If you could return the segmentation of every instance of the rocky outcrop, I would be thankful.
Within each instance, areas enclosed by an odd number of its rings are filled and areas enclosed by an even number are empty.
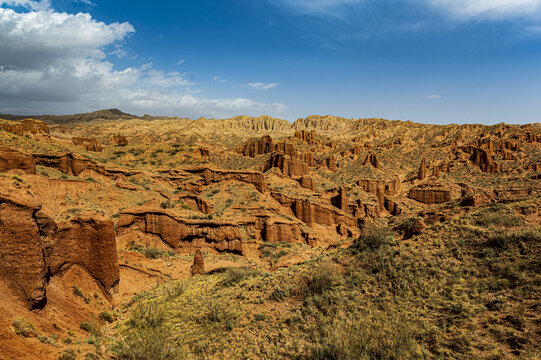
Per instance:
[[[398,205],[397,203],[392,200],[385,198],[384,203],[384,207],[390,214],[394,216],[398,216],[402,211],[402,210]]]
[[[482,149],[474,149],[472,154],[469,159],[472,163],[480,168],[482,172],[493,173],[499,173],[499,166],[489,154],[486,150]]]
[[[72,140],[73,144],[81,147],[88,151],[99,152],[103,151],[103,146],[100,144],[96,138],[73,137]]]
[[[531,132],[526,132],[524,135],[524,140],[530,143],[541,143],[541,134],[535,134]]]
[[[320,141],[315,130],[309,131],[304,130],[300,131],[296,131],[294,135],[295,138],[298,139],[303,142],[308,144],[315,145],[320,144]]]
[[[29,118],[21,120],[18,121],[0,120],[0,130],[2,130],[13,133],[17,135],[22,136],[28,134],[50,134],[49,129],[45,123],[41,121]]]
[[[364,162],[363,163],[364,166],[368,165],[372,165],[373,167],[377,169],[381,169],[381,164],[377,158],[376,154],[375,153],[372,153],[368,154]]]
[[[435,184],[423,184],[415,187],[409,190],[408,195],[410,198],[425,204],[437,204],[446,202],[451,200],[451,191],[443,186]]]
[[[237,223],[206,220],[200,220],[188,219],[174,215],[174,214],[165,210],[151,207],[138,207],[140,208],[125,209],[121,211],[118,227],[120,232],[127,228],[134,227],[138,230],[144,232],[157,235],[168,245],[173,248],[185,252],[191,252],[199,248],[210,248],[221,252],[226,251],[241,254],[245,251],[243,244],[241,232]]]
[[[46,302],[46,270],[44,254],[44,244],[40,236],[39,227],[35,220],[34,215],[40,208],[40,204],[27,195],[13,191],[7,184],[1,183],[0,192],[0,278],[8,283],[23,298],[27,301],[32,308],[39,308],[44,306]]]
[[[538,171],[538,172],[541,171],[541,162],[536,162],[538,163],[534,163],[528,164],[525,168],[525,170]]]
[[[191,194],[185,194],[179,196],[178,200],[184,203],[184,204],[205,214],[211,214],[213,211],[212,205],[211,205],[199,197],[195,195]]]
[[[242,150],[242,155],[254,158],[260,155],[268,154],[273,153],[278,153],[290,156],[291,157],[297,157],[297,153],[293,144],[291,144],[284,142],[274,142],[270,136],[265,136],[247,143]]]
[[[78,176],[85,170],[92,170],[105,176],[117,179],[120,177],[132,176],[143,172],[139,170],[129,170],[104,166],[86,158],[69,153],[62,154],[32,154],[36,165],[54,168],[66,174]]]
[[[314,203],[306,199],[294,198],[289,197],[277,192],[271,192],[272,197],[280,203],[281,205],[291,209],[294,216],[309,226],[316,224],[329,227],[335,227],[339,224],[342,223],[350,229],[357,229],[358,225],[356,219],[350,216],[345,215],[333,207],[320,204]]]
[[[53,246],[48,259],[49,272],[54,275],[63,271],[74,265],[79,265],[90,273],[99,283],[107,293],[112,294],[118,290],[119,274],[119,267],[116,249],[116,236],[113,222],[98,214],[81,214],[70,220],[59,224],[57,229],[53,236]]]
[[[295,158],[292,158],[283,154],[275,153],[269,159],[264,165],[262,171],[265,172],[273,168],[277,168],[281,171],[284,176],[293,177],[297,177],[302,176],[310,172],[309,168],[306,164]]]
[[[363,179],[358,180],[358,184],[364,191],[375,195],[378,201],[378,205],[382,208],[384,207],[384,202],[386,191],[386,187],[383,182],[384,181],[379,180]],[[388,193],[394,193],[394,187],[396,184],[391,181],[392,187],[389,188]]]
[[[115,145],[120,146],[124,146],[128,145],[128,141],[126,137],[122,135],[118,134],[114,134],[112,138],[112,144]]]
[[[1,184],[0,189],[0,266],[0,278],[4,281],[27,301],[31,308],[42,308],[47,303],[46,290],[49,278],[59,274],[75,265],[81,266],[109,293],[115,292],[119,279],[119,268],[116,250],[116,238],[113,222],[95,214],[82,214],[76,218],[58,225],[40,209],[41,205],[22,191],[10,188],[8,184]]]
[[[198,249],[195,251],[193,264],[191,268],[191,272],[192,276],[198,275],[202,275],[205,273],[204,266],[204,261],[202,253],[200,249]]]
[[[266,242],[276,243],[277,242],[305,243],[306,241],[307,234],[304,233],[298,223],[290,222],[276,219],[272,220],[267,218],[264,223],[264,227],[261,233],[261,239]]]
[[[340,187],[338,191],[338,195],[332,199],[331,200],[334,206],[343,211],[346,212],[348,211],[348,200],[347,196],[346,191],[343,187]]]
[[[328,158],[325,159],[323,163],[326,168],[333,172],[336,172],[337,170],[337,166],[336,159],[334,155],[333,155]]]
[[[217,124],[217,126],[225,129],[232,130],[264,131],[291,130],[291,124],[286,120],[275,118],[265,115],[259,117],[239,116],[228,119],[220,120],[214,120]]]
[[[203,185],[208,185],[225,181],[234,180],[251,184],[255,186],[258,191],[263,193],[267,191],[268,189],[265,179],[262,173],[254,171],[241,171],[217,169],[209,167],[196,167],[194,168],[184,168],[183,171],[189,173],[201,176]],[[168,172],[172,174],[174,172],[170,171]]]
[[[314,155],[312,152],[308,152],[300,155],[299,159],[310,167],[315,167],[315,164]]]
[[[301,187],[309,189],[315,192],[317,192],[317,188],[315,184],[315,182],[312,177],[308,176],[303,176],[298,180]]]
[[[425,179],[427,175],[426,160],[424,157],[421,162],[421,164],[418,171],[417,179],[419,180],[423,180]]]
[[[3,172],[14,169],[18,169],[32,174],[36,174],[35,164],[32,155],[23,152],[7,147],[0,147],[0,172]]]

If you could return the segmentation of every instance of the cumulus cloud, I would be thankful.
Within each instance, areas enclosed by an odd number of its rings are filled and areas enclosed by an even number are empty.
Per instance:
[[[274,83],[270,83],[254,82],[256,83],[251,83],[245,84],[242,86],[249,88],[251,88],[257,90],[268,90],[272,88],[276,87],[280,84],[275,82]]]
[[[51,8],[49,1],[11,0],[0,1],[0,24],[0,109],[0,113],[34,114],[39,113],[71,113],[88,111],[104,108],[117,107],[129,112],[197,117],[202,116],[224,117],[241,114],[281,113],[286,107],[281,103],[264,103],[242,98],[227,98],[211,99],[193,96],[199,91],[190,89],[194,84],[185,73],[155,69],[151,63],[119,69],[108,59],[107,54],[125,58],[127,53],[121,45],[136,30],[128,22],[107,24],[94,19],[88,14],[74,14],[60,13]],[[28,10],[17,11],[18,7],[23,7]]]

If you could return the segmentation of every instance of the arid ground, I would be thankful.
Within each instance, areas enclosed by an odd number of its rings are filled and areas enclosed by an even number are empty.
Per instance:
[[[540,359],[541,349],[541,125],[430,125],[380,119],[347,119],[328,116],[310,116],[292,123],[271,117],[191,120],[179,118],[137,117],[113,109],[79,115],[26,117],[0,116],[0,135],[0,359],[457,359]]]

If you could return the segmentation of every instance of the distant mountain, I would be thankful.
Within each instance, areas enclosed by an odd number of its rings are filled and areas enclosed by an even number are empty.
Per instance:
[[[48,124],[66,124],[84,122],[101,119],[106,120],[115,120],[139,118],[138,116],[122,112],[120,109],[107,109],[105,110],[100,110],[89,113],[76,114],[70,115],[35,115],[25,116],[4,114],[0,114],[0,119],[13,120],[19,120],[27,118],[31,118],[43,121]]]

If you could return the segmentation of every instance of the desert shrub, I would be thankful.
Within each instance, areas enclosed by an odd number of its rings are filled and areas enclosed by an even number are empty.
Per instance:
[[[523,218],[520,216],[513,213],[502,204],[495,204],[487,208],[483,209],[477,213],[475,220],[475,224],[483,227],[498,226],[504,227],[508,228],[518,226],[523,224]]]
[[[14,330],[17,335],[22,335],[25,337],[35,337],[36,333],[34,325],[29,321],[22,317],[18,317],[20,318],[15,319],[12,324]]]
[[[269,297],[270,300],[280,301],[290,296],[291,294],[291,287],[284,288],[276,287],[275,287],[271,293]]]
[[[219,283],[223,286],[232,286],[246,279],[253,277],[259,276],[260,274],[259,270],[248,267],[233,267],[229,268],[226,268],[224,272],[225,276],[223,280]]]
[[[513,232],[495,231],[489,235],[487,241],[486,245],[492,247],[497,248],[504,249],[508,247],[512,244],[516,244],[522,242],[537,242],[541,241],[541,234],[539,231],[532,229],[521,229]]]
[[[114,343],[111,349],[116,356],[115,358],[119,360],[175,360],[184,358],[174,338],[170,329],[161,327],[139,329],[131,332],[121,341]]]
[[[114,320],[114,316],[110,313],[106,311],[102,311],[98,316],[98,319],[104,322],[112,323]]]
[[[54,340],[51,338],[45,335],[40,335],[39,337],[38,335],[38,340],[43,343],[45,344],[54,345]]]
[[[265,321],[266,317],[266,315],[265,314],[261,314],[257,313],[258,314],[254,314],[254,320],[257,321]]]
[[[83,330],[90,334],[93,337],[98,338],[102,336],[101,330],[98,324],[94,321],[86,321],[88,322],[84,322],[80,323],[79,327]]]
[[[145,256],[146,257],[150,259],[156,259],[162,256],[164,252],[154,247],[150,247],[146,248],[143,248],[141,251]]]
[[[342,278],[338,271],[337,266],[329,261],[325,261],[317,265],[313,271],[311,275],[307,280],[307,296],[314,295],[319,295],[331,290],[340,284]]]
[[[372,227],[367,229],[363,235],[362,235],[355,241],[351,247],[354,251],[361,252],[367,250],[375,250],[385,245],[393,245],[395,241],[393,233],[391,229],[384,227]]]
[[[75,285],[73,287],[73,294],[77,296],[82,298],[87,304],[90,303],[90,299],[86,297],[82,291]]]
[[[237,317],[227,303],[223,302],[218,299],[211,299],[202,303],[203,311],[202,315],[199,319],[199,323],[206,323],[212,325],[220,324],[227,330],[231,330],[234,328],[237,318]]]
[[[127,325],[134,329],[140,329],[157,328],[162,326],[165,322],[166,318],[166,314],[165,309],[163,305],[155,302],[143,302],[137,309],[130,318]]]
[[[59,360],[76,360],[77,358],[76,353],[74,349],[66,349],[60,356],[58,359]]]
[[[172,202],[168,200],[160,203],[160,207],[164,209],[170,209],[174,207],[174,204],[170,203]]]
[[[411,323],[404,317],[394,311],[376,311],[376,312],[351,316],[353,314],[343,313],[333,317],[326,317],[319,319],[313,339],[313,344],[309,355],[309,359],[329,359],[344,360],[355,359],[366,360],[379,359],[384,360],[419,359],[423,358],[418,346],[414,340],[414,329]]]
[[[164,286],[164,294],[167,300],[177,298],[184,293],[185,289],[184,285],[182,282],[178,281],[174,281]]]

